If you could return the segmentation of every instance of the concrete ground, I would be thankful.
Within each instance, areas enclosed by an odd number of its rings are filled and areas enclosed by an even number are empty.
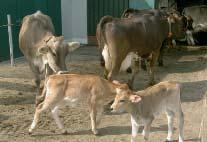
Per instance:
[[[67,107],[62,109],[61,114],[65,127],[68,129],[69,135],[64,135],[60,134],[54,121],[51,117],[50,111],[41,116],[41,120],[37,128],[32,135],[28,135],[28,129],[32,121],[35,107],[34,103],[36,92],[32,81],[33,77],[27,63],[23,59],[16,59],[16,67],[11,67],[8,62],[4,62],[0,63],[0,142],[11,142],[15,141],[22,142],[31,142],[35,141],[42,142],[119,142],[125,142],[130,141],[131,131],[130,118],[129,114],[112,115],[111,113],[105,113],[103,116],[102,121],[99,127],[100,135],[96,136],[92,135],[90,128],[90,120],[88,112],[85,106],[81,106],[74,108]],[[176,50],[173,49],[166,53],[164,59],[164,67],[156,67],[155,77],[157,82],[168,80],[173,80],[181,82],[182,86],[182,95],[181,93],[182,106],[185,117],[184,135],[187,142],[195,142],[200,141],[198,137],[199,133],[202,116],[207,113],[203,106],[203,97],[207,90],[207,47],[200,48],[196,47],[187,48],[185,47],[181,47]],[[68,56],[67,61],[68,70],[72,73],[103,75],[103,70],[99,64],[99,57],[100,53],[96,47],[89,46],[80,48]],[[167,120],[165,115],[161,113],[155,120],[152,125],[149,142],[164,142],[167,135]],[[145,71],[140,71],[135,80],[135,90],[144,89],[147,84],[148,76]],[[177,120],[176,118],[174,128],[175,132],[174,136],[174,140],[178,140],[178,133]],[[204,122],[204,127],[202,130],[202,136],[207,135],[207,119]],[[126,75],[120,75],[119,79],[124,82],[128,81]],[[144,141],[139,131],[137,139],[139,142]],[[202,142],[207,142],[207,139],[203,140]]]

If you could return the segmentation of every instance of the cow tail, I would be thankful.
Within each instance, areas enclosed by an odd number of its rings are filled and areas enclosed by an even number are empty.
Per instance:
[[[113,17],[111,16],[106,16],[102,17],[98,25],[97,24],[96,37],[98,42],[99,48],[103,49],[102,48],[104,47],[104,43],[107,43],[105,35],[105,24],[109,22],[113,21]]]

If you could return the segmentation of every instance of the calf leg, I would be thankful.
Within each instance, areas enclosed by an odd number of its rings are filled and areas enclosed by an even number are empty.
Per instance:
[[[168,130],[167,141],[172,141],[173,140],[172,136],[173,138],[173,124],[174,114],[175,116],[174,112],[170,111],[167,111],[166,114],[167,114],[168,124]]]
[[[183,135],[184,129],[183,130],[184,123],[184,115],[182,111],[181,106],[180,109],[178,113],[179,123],[179,142],[184,142],[184,133]]]
[[[44,103],[43,101],[42,103],[37,106],[35,112],[34,118],[29,130],[29,133],[32,133],[33,130],[36,126],[39,120],[40,114],[47,109],[48,109],[49,106],[45,104]]]
[[[98,133],[98,132],[96,128],[97,128],[96,122],[96,118],[97,112],[95,107],[93,105],[90,112],[91,123],[92,131],[96,136]]]
[[[145,124],[142,134],[144,136],[144,140],[146,140],[147,141],[149,137],[150,129],[152,122],[154,118],[155,117],[152,117],[150,118],[146,120],[145,119]]]
[[[57,106],[55,107],[51,110],[52,114],[53,117],[59,129],[62,130],[63,135],[64,134],[68,132],[65,130],[63,125],[58,115],[58,106]]]
[[[131,142],[135,142],[136,141],[136,137],[138,132],[138,129],[139,127],[131,115],[131,119],[132,131]]]

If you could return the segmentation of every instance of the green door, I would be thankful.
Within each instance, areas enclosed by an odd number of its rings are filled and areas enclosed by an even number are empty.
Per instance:
[[[0,0],[0,49],[0,61],[9,59],[9,46],[8,37],[7,26],[3,26],[3,28],[1,25],[6,25],[7,23],[7,14],[11,15],[12,24],[14,24],[12,27],[13,36],[14,54],[14,58],[22,56],[22,55],[18,47],[18,36],[21,24],[21,22],[24,16],[31,14],[39,10],[48,15],[52,18],[53,23],[55,27],[56,33],[57,35],[61,35],[62,32],[61,27],[61,1],[59,0],[52,0],[54,1],[46,0],[9,0],[3,1],[5,0]]]
[[[95,34],[97,24],[101,18],[102,17],[106,15],[110,15],[116,17],[120,17],[124,10],[129,7],[129,0],[87,0],[87,26],[88,36],[94,36]]]

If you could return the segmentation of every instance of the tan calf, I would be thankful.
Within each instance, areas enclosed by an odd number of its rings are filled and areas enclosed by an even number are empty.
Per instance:
[[[179,84],[175,82],[168,81],[166,82],[162,82],[158,84],[146,89],[142,91],[134,92],[127,90],[121,89],[117,89],[117,94],[115,98],[115,100],[111,107],[114,111],[121,111],[125,110],[131,114],[131,118],[132,132],[131,142],[135,142],[136,141],[136,137],[139,125],[144,125],[143,134],[145,140],[148,140],[150,129],[151,124],[156,115],[160,113],[165,112],[167,116],[168,122],[168,132],[167,141],[172,141],[173,129],[173,119],[176,113],[178,115],[179,123],[179,142],[184,142],[183,133],[184,118],[183,113],[181,108],[180,93],[180,88]]]
[[[60,129],[64,132],[66,132],[63,125],[58,116],[58,108],[63,105],[68,104],[73,106],[79,104],[84,105],[88,105],[90,114],[92,130],[94,134],[98,134],[98,131],[96,129],[98,120],[97,119],[97,113],[101,113],[104,103],[107,99],[113,99],[116,94],[116,90],[117,88],[122,89],[128,89],[128,86],[125,84],[121,84],[117,82],[110,82],[98,76],[92,75],[65,74],[56,74],[58,75],[53,75],[49,76],[49,77],[45,83],[45,84],[44,88],[42,92],[42,96],[46,95],[45,96],[45,98],[43,102],[38,105],[37,106],[35,112],[34,119],[29,130],[30,134],[36,126],[39,120],[40,114],[48,109],[51,109],[52,114],[55,121]]]

